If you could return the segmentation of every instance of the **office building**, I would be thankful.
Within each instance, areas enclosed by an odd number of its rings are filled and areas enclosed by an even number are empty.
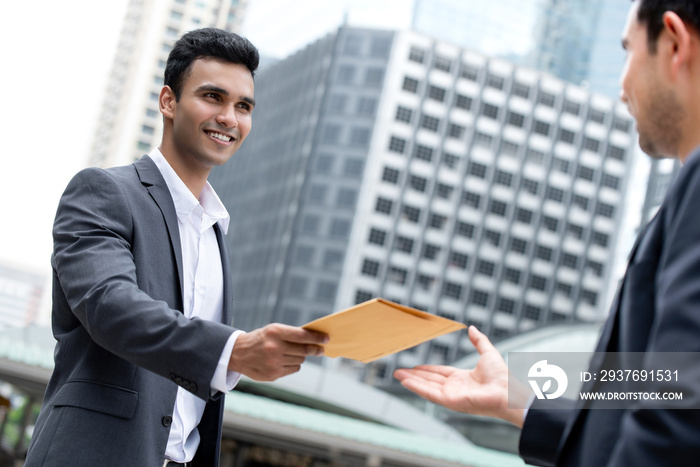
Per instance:
[[[130,0],[128,5],[107,87],[89,158],[89,165],[106,167],[131,163],[160,143],[162,128],[162,116],[159,110],[158,99],[163,83],[163,74],[166,61],[173,43],[187,31],[202,27],[217,27],[236,32],[240,30],[248,0]]]
[[[45,275],[33,270],[17,265],[6,263],[0,265],[0,328],[19,328],[35,324],[39,321],[42,302],[47,284],[47,279]]]
[[[256,102],[253,130],[241,150],[225,165],[214,170],[210,179],[233,217],[227,239],[233,268],[236,326],[249,330],[276,321],[297,325],[374,297],[381,297],[477,326],[495,340],[553,322],[583,322],[604,319],[608,305],[611,265],[625,202],[629,159],[636,141],[631,118],[622,104],[544,73],[517,66],[418,33],[344,27],[267,69],[256,78]],[[392,368],[416,363],[453,361],[472,349],[463,332],[454,333],[361,368],[365,380],[379,385],[390,381]],[[352,361],[331,362],[352,368]]]

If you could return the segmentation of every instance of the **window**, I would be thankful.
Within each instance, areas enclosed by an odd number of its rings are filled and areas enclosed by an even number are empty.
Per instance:
[[[376,88],[381,86],[383,80],[384,74],[384,68],[377,68],[373,67],[367,69],[365,75],[365,79],[364,83],[366,86]]]
[[[409,179],[409,186],[415,190],[421,192],[425,192],[427,184],[427,179],[419,176],[411,175]]]
[[[147,135],[151,135],[153,134],[155,130],[152,126],[146,125],[142,125],[142,129],[141,130],[143,134]]]
[[[429,226],[438,230],[443,228],[447,220],[447,216],[435,214],[434,213],[430,215],[429,224]]]
[[[386,231],[374,228],[371,228],[369,235],[368,242],[372,244],[383,246],[386,240]]]
[[[502,141],[501,150],[501,154],[505,155],[506,156],[517,156],[519,148],[519,146],[515,143],[508,141],[504,140]]]
[[[575,134],[573,131],[562,128],[559,129],[559,134],[558,138],[559,140],[568,144],[574,144]]]
[[[468,262],[468,256],[465,254],[453,251],[450,253],[449,265],[456,267],[460,269],[466,269]]]
[[[579,239],[583,239],[584,229],[582,226],[571,223],[567,223],[567,234],[573,237]]]
[[[414,156],[418,159],[424,160],[428,162],[432,161],[433,152],[432,148],[420,145],[415,145]]]
[[[448,129],[448,135],[449,137],[457,139],[461,139],[464,134],[465,130],[467,129],[463,126],[452,123],[450,123]]]
[[[349,188],[341,188],[338,192],[336,200],[336,206],[343,208],[350,208],[354,207],[356,201],[357,193],[355,189]]]
[[[493,119],[497,119],[498,118],[499,108],[495,105],[484,102],[485,103],[482,103],[481,111],[481,115],[485,116],[485,117]]]
[[[460,157],[453,154],[448,153],[444,153],[442,159],[442,163],[446,166],[452,169],[456,168],[459,164],[460,160]]]
[[[363,171],[364,165],[364,160],[360,158],[350,157],[344,160],[343,167],[343,174],[347,176],[356,177],[361,176]]]
[[[562,112],[567,113],[578,116],[580,114],[581,106],[579,103],[574,102],[567,99],[567,100],[564,101]]]
[[[319,216],[313,215],[306,215],[302,222],[302,232],[310,234],[318,234],[320,220]]]
[[[487,166],[483,164],[475,162],[471,162],[469,166],[468,172],[469,174],[482,179],[486,177],[486,174]]]
[[[507,119],[507,123],[513,126],[521,128],[524,126],[525,116],[521,114],[510,111],[509,111]]]
[[[487,306],[489,298],[489,294],[487,292],[480,290],[476,289],[471,292],[470,302],[478,306],[485,307]]]
[[[447,297],[452,298],[458,300],[461,298],[462,292],[462,287],[458,284],[451,282],[445,282],[443,289],[443,294]]]
[[[428,291],[432,289],[435,279],[433,276],[422,274],[418,274],[416,281],[418,287],[422,290]]]
[[[535,250],[535,255],[537,258],[547,262],[551,262],[553,252],[552,248],[547,247],[542,245],[537,245],[536,252]]]
[[[533,320],[538,321],[540,318],[541,313],[541,309],[538,307],[532,305],[526,304],[525,305],[523,312],[523,317]]]
[[[499,185],[510,186],[512,185],[513,174],[502,170],[497,170],[495,176],[494,182]]]
[[[609,242],[609,235],[606,234],[601,232],[595,231],[594,230],[592,237],[592,243],[599,246],[606,247],[608,246]]]
[[[389,147],[390,151],[403,154],[405,150],[406,144],[406,140],[396,137],[392,136],[390,140]]]
[[[479,70],[474,66],[466,64],[463,64],[461,69],[460,76],[471,81],[477,81],[478,75]]]
[[[585,137],[584,140],[584,148],[593,152],[598,152],[600,147],[600,141],[590,137]]]
[[[454,190],[454,187],[442,183],[438,183],[435,192],[436,196],[443,199],[448,199],[451,197]]]
[[[573,287],[569,284],[562,282],[557,281],[555,285],[555,290],[557,293],[569,298],[572,296],[573,291]]]
[[[524,178],[522,181],[522,189],[530,193],[535,195],[538,193],[539,189],[539,184],[538,182],[531,179]]]
[[[619,188],[620,182],[620,178],[612,175],[607,174],[603,174],[602,183],[603,186],[610,188],[614,190],[618,190]]]
[[[590,109],[588,118],[592,121],[600,124],[604,124],[605,120],[605,112],[595,109]]]
[[[309,189],[308,198],[310,203],[315,204],[323,204],[326,198],[327,192],[327,187],[323,185],[317,184],[312,184]]]
[[[510,250],[515,252],[517,253],[524,254],[527,248],[527,241],[524,241],[526,240],[514,237],[510,239]]]
[[[371,132],[369,128],[359,127],[353,127],[351,130],[349,145],[355,146],[366,147],[369,143],[370,136]]]
[[[292,276],[288,283],[288,292],[290,297],[300,298],[305,297],[308,286],[308,279],[301,277],[296,277]]]
[[[405,284],[407,279],[408,271],[402,268],[391,266],[387,274],[387,281],[400,284]]]
[[[336,114],[341,114],[345,112],[346,108],[347,100],[347,96],[343,94],[335,94],[329,97],[328,106],[329,113]]]
[[[602,263],[590,260],[588,260],[586,264],[586,267],[591,270],[593,274],[599,277],[602,277],[604,267]]]
[[[563,173],[569,173],[570,169],[570,161],[556,157],[552,159],[552,169]]]
[[[545,157],[545,153],[541,151],[531,148],[527,149],[526,157],[527,161],[531,162],[537,165],[543,165]]]
[[[515,301],[507,298],[499,297],[497,304],[497,311],[499,311],[508,314],[513,314],[515,307]]]
[[[317,286],[316,293],[316,299],[323,303],[332,303],[335,299],[337,288],[337,283],[330,281],[320,281]]]
[[[431,84],[428,88],[428,98],[431,99],[441,102],[444,102],[446,94],[446,89],[442,88],[432,85]]]
[[[502,202],[497,200],[491,200],[489,211],[493,214],[494,214],[501,217],[505,216],[507,209],[507,203]]]
[[[370,52],[372,57],[381,58],[387,58],[389,54],[391,45],[391,39],[386,37],[375,37],[372,41],[371,46],[371,50]]]
[[[310,266],[313,261],[313,258],[315,253],[315,249],[310,246],[300,245],[297,249],[295,254],[294,263],[299,266]]]
[[[363,116],[370,116],[368,117],[374,116],[376,108],[377,102],[375,98],[367,97],[362,97],[358,100],[357,109],[357,114]]]
[[[503,279],[507,282],[513,283],[515,284],[519,284],[521,279],[521,271],[513,268],[506,267],[503,274]]]
[[[341,132],[341,128],[339,125],[329,124],[323,129],[322,138],[323,143],[329,143],[334,144],[339,142]]]
[[[555,103],[555,96],[552,94],[545,91],[541,91],[538,97],[538,103],[548,107],[554,107]]]
[[[484,241],[496,247],[500,246],[501,238],[501,233],[500,233],[496,231],[487,229],[484,233]]]
[[[361,47],[363,42],[363,37],[356,35],[346,35],[345,42],[343,48],[343,52],[345,55],[354,56],[359,55]]]
[[[423,64],[425,57],[425,53],[426,53],[424,49],[414,46],[410,48],[409,59],[409,60],[415,62]]]
[[[422,253],[423,258],[431,260],[435,260],[439,254],[441,248],[439,246],[431,244],[430,245],[429,243],[424,245],[423,250],[423,255]]]
[[[315,165],[315,170],[317,173],[326,174],[331,172],[333,168],[334,158],[330,155],[319,155]]]
[[[516,212],[516,220],[523,223],[528,224],[532,223],[533,212],[530,210],[522,208],[518,208]]]
[[[625,157],[625,150],[622,148],[613,145],[609,145],[608,147],[607,156],[610,158],[622,161],[624,161]]]
[[[463,95],[457,94],[455,98],[454,106],[465,110],[470,110],[473,101],[472,98]]]
[[[355,300],[355,304],[359,304],[372,299],[374,295],[370,292],[363,290],[358,290],[356,291]]]
[[[418,223],[420,219],[420,209],[410,206],[404,206],[402,213],[403,218],[408,221],[414,223]]]
[[[435,60],[433,65],[435,69],[441,70],[449,73],[451,69],[452,63],[452,61],[446,57],[436,56]]]
[[[398,251],[404,252],[410,254],[412,253],[414,245],[414,240],[407,237],[401,236],[397,236],[394,245],[394,249]]]
[[[411,93],[417,93],[418,89],[419,81],[413,78],[407,77],[405,77],[404,80],[402,88],[404,90]]]
[[[460,221],[457,221],[455,228],[455,235],[462,236],[468,238],[474,238],[475,226],[472,224]]]
[[[560,263],[561,267],[572,269],[576,269],[578,265],[578,257],[572,254],[564,252],[561,256]]]
[[[581,300],[584,302],[589,304],[593,306],[596,306],[598,298],[598,294],[592,291],[583,289],[581,292]]]
[[[583,210],[588,210],[589,203],[589,199],[588,198],[581,195],[574,194],[572,200],[572,204],[576,206],[577,206]]]
[[[427,115],[423,115],[421,122],[421,127],[434,132],[438,132],[440,121],[440,119]]]
[[[539,120],[535,120],[533,126],[533,131],[537,134],[548,136],[550,132],[550,124]]]
[[[493,145],[493,136],[482,132],[476,131],[474,138],[474,145],[477,146],[489,148]]]
[[[614,214],[614,206],[610,205],[606,203],[599,202],[596,207],[596,214],[607,218],[612,218]]]
[[[547,284],[547,280],[545,277],[533,274],[530,278],[529,283],[529,287],[535,290],[544,291],[546,288]]]
[[[546,190],[545,197],[548,199],[558,202],[563,202],[564,192],[562,189],[560,189],[550,186],[548,186]]]
[[[356,70],[354,66],[350,65],[341,65],[338,69],[337,82],[340,84],[344,84],[351,85],[355,80],[355,76]]]
[[[559,222],[558,220],[552,217],[548,216],[543,216],[542,220],[542,224],[544,228],[550,231],[555,232],[558,230]]]
[[[399,170],[387,167],[385,167],[384,170],[382,177],[382,180],[393,184],[397,184],[399,179],[400,174]]]
[[[405,107],[399,106],[398,106],[395,119],[398,121],[409,123],[411,122],[413,112],[412,110]]]
[[[512,92],[514,95],[527,99],[529,98],[530,91],[530,87],[527,85],[521,83],[515,82],[513,85]]]
[[[389,215],[391,214],[393,203],[391,200],[384,198],[379,197],[377,200],[375,208],[376,211],[382,213]]]
[[[594,170],[591,168],[583,166],[580,165],[577,170],[577,178],[584,179],[582,180],[592,181],[594,177]]]
[[[476,269],[477,273],[490,277],[494,276],[495,265],[492,261],[480,260],[477,263],[477,267]]]
[[[365,259],[363,263],[361,271],[363,275],[374,277],[378,275],[380,265],[379,262],[367,259]]]
[[[489,87],[500,90],[503,90],[505,83],[505,79],[502,77],[496,75],[490,74],[489,74],[487,78],[486,85]]]
[[[621,131],[627,133],[630,131],[631,123],[629,120],[621,118],[617,116],[615,116],[613,120],[613,128],[619,131]]]
[[[462,203],[473,207],[478,209],[481,201],[481,196],[475,193],[467,191],[463,191],[462,196]]]

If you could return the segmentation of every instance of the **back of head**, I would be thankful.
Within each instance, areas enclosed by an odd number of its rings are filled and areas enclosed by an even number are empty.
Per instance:
[[[648,46],[650,51],[655,53],[657,40],[663,28],[663,14],[668,11],[674,12],[689,26],[697,32],[700,32],[700,0],[639,0],[639,8],[637,14],[637,19],[640,24],[646,25],[647,29]]]
[[[234,33],[215,28],[203,28],[191,31],[182,36],[174,45],[168,57],[164,75],[164,84],[172,88],[177,100],[181,96],[182,85],[191,69],[192,64],[195,60],[206,58],[217,60],[227,63],[239,64],[243,65],[254,75],[259,63],[259,54],[256,47],[248,40]]]

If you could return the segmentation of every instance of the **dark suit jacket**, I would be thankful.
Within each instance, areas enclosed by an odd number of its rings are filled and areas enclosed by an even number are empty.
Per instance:
[[[640,236],[631,253],[627,270],[602,333],[590,366],[591,373],[601,369],[603,352],[647,352],[648,357],[657,352],[700,352],[700,150],[696,150],[687,160],[676,181],[670,188],[657,214]],[[622,410],[591,409],[593,402],[535,401],[528,413],[520,439],[520,454],[527,462],[538,465],[579,466],[675,466],[698,465],[700,457],[700,410],[643,408],[649,403],[634,403]],[[697,393],[700,388],[700,363],[683,369],[683,383],[679,386],[687,397]],[[602,382],[585,383],[582,391],[599,390]]]
[[[210,382],[224,346],[234,329],[221,323],[185,318],[182,312],[182,256],[177,218],[173,202],[164,180],[150,157],[145,156],[132,165],[105,170],[93,168],[82,170],[70,182],[60,201],[54,225],[52,330],[56,339],[55,364],[29,449],[26,466],[162,466],[178,384],[208,402],[200,426],[201,442],[194,465],[207,466],[218,465],[223,406],[223,394],[211,395]],[[227,255],[220,230],[215,226],[222,257],[224,280],[224,323],[232,318]]]

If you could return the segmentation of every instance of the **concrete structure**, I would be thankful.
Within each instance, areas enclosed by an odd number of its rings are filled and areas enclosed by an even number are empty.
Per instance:
[[[18,328],[38,323],[43,298],[45,298],[45,290],[48,284],[48,278],[42,273],[17,265],[5,263],[0,265],[0,328]]]
[[[159,111],[158,97],[163,84],[163,73],[167,57],[174,42],[187,31],[202,27],[219,27],[235,32],[240,31],[248,0],[130,0],[128,6],[105,95],[88,163],[95,166],[107,167],[131,163],[160,143],[162,128],[162,116]]]
[[[214,170],[210,179],[233,215],[228,238],[234,272],[237,326],[248,330],[276,320],[297,325],[378,296],[480,327],[495,340],[553,322],[597,321],[606,316],[613,258],[626,192],[629,158],[636,143],[631,119],[621,104],[548,75],[501,61],[416,33],[345,27],[265,70],[256,78],[256,107],[253,130],[245,145],[228,164]],[[455,361],[472,348],[462,333],[454,333],[367,366],[341,361],[373,384],[392,384],[392,368],[426,362]]]

